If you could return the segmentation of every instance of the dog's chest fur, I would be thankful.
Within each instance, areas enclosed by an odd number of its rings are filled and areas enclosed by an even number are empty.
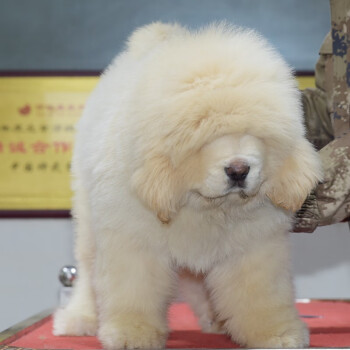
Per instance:
[[[256,206],[249,211],[237,208],[228,209],[224,212],[220,209],[216,209],[206,210],[199,212],[191,208],[182,208],[177,218],[168,227],[164,227],[167,237],[167,244],[170,256],[175,263],[179,266],[190,268],[193,271],[204,272],[217,263],[231,257],[235,257],[239,258],[246,251],[255,247],[260,241],[277,232],[283,234],[288,230],[290,223],[290,217],[285,212],[276,210],[271,204],[264,203],[264,205]],[[270,221],[266,223],[266,217],[271,217]]]

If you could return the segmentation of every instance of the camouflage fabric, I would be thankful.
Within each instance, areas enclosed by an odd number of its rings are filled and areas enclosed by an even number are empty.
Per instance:
[[[330,116],[330,111],[327,105],[327,101],[325,92],[319,89],[310,89],[308,88],[302,91],[302,102],[305,116],[306,136],[309,141],[314,144],[317,150],[321,149],[331,141],[334,139],[333,133],[333,129]]]
[[[350,0],[330,0],[332,25],[331,35],[332,49],[330,53],[330,36],[326,37],[320,52],[321,56],[316,69],[316,83],[317,89],[311,89],[304,92],[303,101],[305,113],[305,122],[309,139],[316,147],[321,148],[320,153],[324,170],[324,179],[309,196],[296,216],[294,232],[313,232],[317,226],[328,225],[350,219],[350,112],[349,108],[350,98],[349,92],[350,82],[350,38],[347,31],[350,26]],[[327,140],[332,141],[325,146]]]
[[[332,59],[332,44],[331,33],[329,32],[323,42],[319,52],[320,56],[315,69],[315,75],[316,89],[308,88],[302,91],[302,102],[305,116],[306,136],[310,142],[312,142],[318,151],[334,139],[333,132],[333,128],[330,115],[332,108],[330,104],[331,98],[330,94],[331,88],[330,83],[326,80],[326,76],[332,76],[332,68],[333,64]]]

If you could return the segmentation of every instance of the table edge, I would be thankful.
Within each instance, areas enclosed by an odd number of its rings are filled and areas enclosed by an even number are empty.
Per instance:
[[[19,338],[38,327],[44,323],[49,318],[50,318],[52,313],[55,309],[47,309],[16,324],[6,329],[0,333],[0,350],[3,349],[3,345],[6,345],[15,340]],[[9,349],[10,347],[6,348]]]

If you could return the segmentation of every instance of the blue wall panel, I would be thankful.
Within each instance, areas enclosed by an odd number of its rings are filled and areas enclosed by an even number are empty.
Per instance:
[[[294,68],[298,70],[313,70],[321,43],[330,26],[330,13],[328,0],[24,0],[0,0],[0,70],[101,70],[108,64],[116,53],[121,49],[126,38],[135,27],[157,20],[168,21],[176,21],[192,27],[197,27],[215,20],[226,20],[238,25],[255,28],[271,41]]]

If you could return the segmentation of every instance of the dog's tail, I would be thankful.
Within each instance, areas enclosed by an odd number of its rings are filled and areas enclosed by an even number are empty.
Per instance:
[[[139,58],[143,56],[156,47],[161,43],[166,41],[180,34],[182,34],[187,31],[185,28],[176,23],[172,24],[167,24],[160,22],[153,22],[152,24],[146,25],[135,30],[129,38],[127,43],[129,51],[134,55]]]

